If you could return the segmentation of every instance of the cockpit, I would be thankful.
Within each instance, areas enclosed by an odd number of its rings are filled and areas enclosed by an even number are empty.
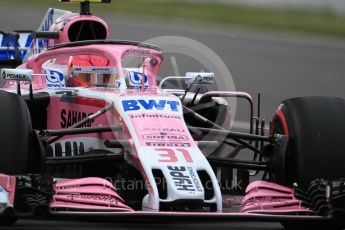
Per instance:
[[[128,89],[145,89],[157,87],[157,77],[160,63],[162,62],[162,56],[160,51],[149,47],[141,47],[127,42],[123,44],[113,43],[110,40],[108,44],[98,44],[94,40],[93,43],[89,42],[89,45],[76,44],[77,48],[70,44],[63,46],[51,48],[37,56],[35,60],[29,61],[25,67],[33,70],[34,74],[31,82],[33,90],[44,89],[59,89],[69,87],[86,87]],[[19,83],[22,89],[28,89],[30,85],[26,82],[7,81],[1,88],[15,88]],[[108,41],[102,41],[102,43],[107,43]],[[33,66],[29,65],[34,62]]]

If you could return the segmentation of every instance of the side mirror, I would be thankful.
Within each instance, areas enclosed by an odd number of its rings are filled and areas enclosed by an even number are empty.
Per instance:
[[[3,68],[1,71],[1,76],[4,80],[25,81],[32,81],[33,71],[34,70],[28,69],[11,69]]]
[[[175,79],[185,80],[185,84],[186,83],[188,88],[193,84],[214,84],[215,82],[215,77],[214,73],[208,72],[188,72],[184,75],[186,76],[169,76],[161,80],[160,84],[159,85],[159,89],[162,89],[163,84],[168,80]]]
[[[33,70],[29,69],[9,69],[5,68],[1,70],[1,77],[6,81],[17,81],[17,94],[21,96],[21,92],[20,81],[25,81],[30,83],[29,87],[29,93],[30,99],[33,99],[32,79],[33,75]]]
[[[205,73],[201,72],[187,72],[185,76],[186,77],[185,81],[188,86],[189,86],[192,84],[214,84],[215,82],[215,77],[214,73],[209,72]]]

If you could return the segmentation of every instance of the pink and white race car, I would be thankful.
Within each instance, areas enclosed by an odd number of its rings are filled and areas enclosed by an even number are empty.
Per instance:
[[[111,221],[118,220],[176,220],[191,219],[199,221],[280,221],[286,228],[300,226],[324,226],[338,228],[345,227],[345,171],[342,164],[345,160],[345,99],[332,97],[313,97],[293,98],[283,101],[276,111],[271,122],[269,136],[264,133],[264,122],[254,115],[251,96],[242,92],[212,91],[204,93],[194,93],[187,90],[164,89],[164,83],[172,77],[161,80],[159,85],[158,72],[164,57],[160,49],[152,45],[130,41],[110,41],[107,24],[101,19],[90,14],[89,2],[111,2],[79,0],[81,7],[81,14],[50,8],[38,31],[9,34],[1,33],[1,39],[9,41],[0,51],[0,60],[3,65],[16,65],[15,69],[5,68],[1,70],[0,111],[0,173],[0,224],[11,224],[21,217],[45,215],[49,218],[84,217]],[[250,133],[240,133],[229,130],[231,113],[228,97],[248,99],[251,108]],[[216,77],[211,73],[191,73],[183,77],[187,86],[214,83]],[[241,160],[237,157],[245,148],[254,154],[254,160]]]

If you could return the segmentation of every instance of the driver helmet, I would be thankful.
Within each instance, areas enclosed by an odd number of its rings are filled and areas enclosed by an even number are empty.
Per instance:
[[[69,72],[66,85],[70,87],[106,87],[104,86],[114,87],[116,82],[118,78],[118,72],[116,66],[107,59],[101,56],[95,55],[80,55],[71,57],[68,66],[69,68]]]

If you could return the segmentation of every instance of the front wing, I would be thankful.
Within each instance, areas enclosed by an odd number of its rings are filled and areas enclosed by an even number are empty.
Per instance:
[[[290,224],[308,226],[334,226],[338,228],[345,227],[345,179],[335,180],[337,181],[317,180],[313,181],[307,190],[303,191],[297,188],[289,188],[269,182],[261,181],[252,182],[246,189],[246,195],[240,199],[240,204],[224,207],[222,212],[209,212],[205,210],[183,211],[161,211],[157,212],[132,210],[117,193],[115,189],[109,181],[99,178],[87,178],[57,181],[53,182],[52,191],[48,189],[38,189],[37,184],[34,180],[24,186],[22,177],[16,177],[0,174],[0,221],[15,220],[22,217],[37,217],[43,214],[50,219],[119,222],[138,221],[161,222],[181,222],[185,220],[199,222],[231,222],[236,221],[251,222],[280,222],[285,226]],[[49,183],[45,181],[39,183],[40,188],[49,187]],[[30,204],[32,208],[30,212],[23,211],[25,210]],[[225,204],[230,203],[223,196]],[[231,196],[227,199],[234,200]]]

